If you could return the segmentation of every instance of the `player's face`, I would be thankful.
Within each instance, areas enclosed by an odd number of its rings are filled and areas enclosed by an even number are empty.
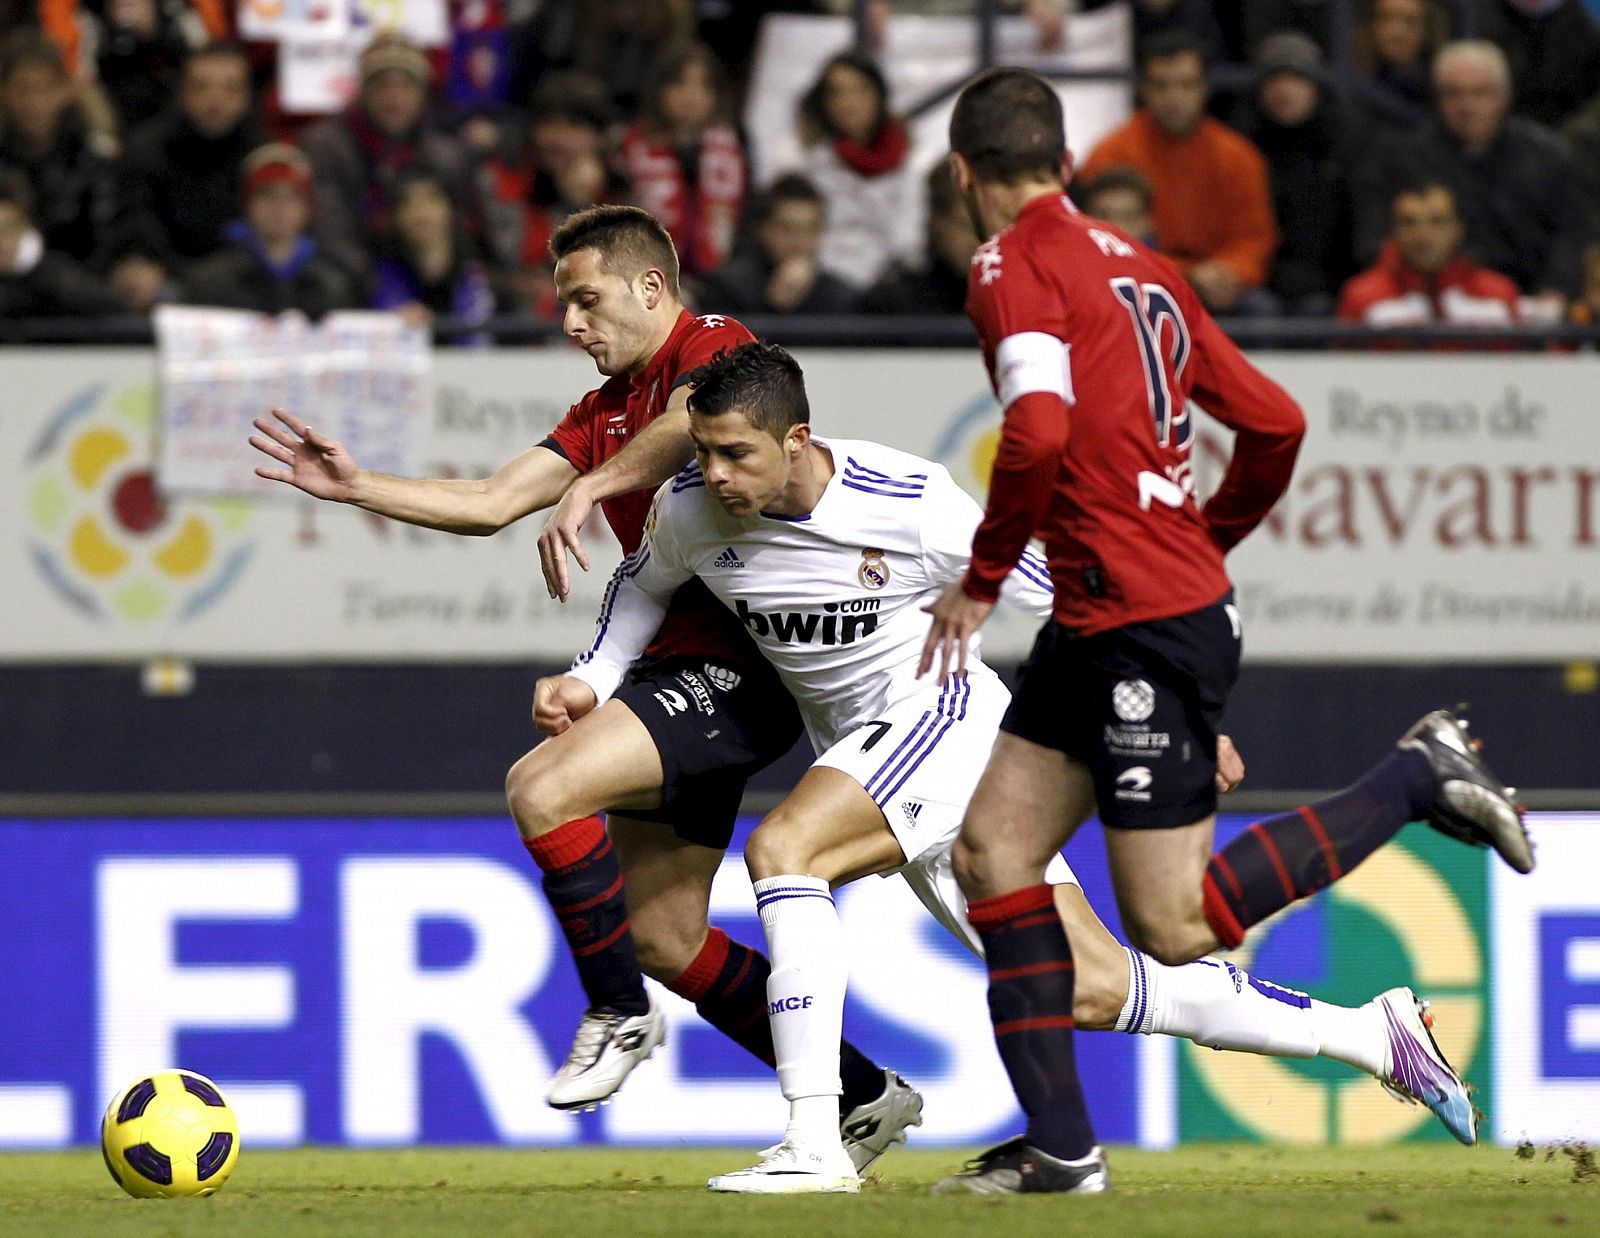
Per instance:
[[[1455,255],[1462,241],[1463,230],[1451,196],[1440,187],[1423,193],[1398,195],[1394,209],[1394,228],[1396,241],[1406,262],[1414,268],[1428,274],[1436,273]]]
[[[1203,61],[1197,53],[1183,52],[1176,55],[1151,60],[1144,71],[1139,88],[1141,100],[1158,127],[1170,136],[1181,137],[1191,133],[1203,118],[1207,92],[1207,85]]]
[[[696,456],[709,489],[731,516],[751,516],[772,506],[789,485],[792,461],[802,443],[791,442],[804,427],[793,427],[781,442],[736,411],[712,415],[698,413],[691,415],[691,434],[695,442]]]
[[[556,292],[565,307],[563,326],[565,333],[593,359],[599,372],[607,377],[637,370],[650,358],[651,316],[644,284],[648,271],[632,282],[604,268],[598,249],[580,249],[559,259],[555,269]]]

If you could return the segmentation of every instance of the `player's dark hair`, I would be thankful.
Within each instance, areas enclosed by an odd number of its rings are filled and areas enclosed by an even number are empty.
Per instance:
[[[1170,29],[1155,33],[1139,47],[1136,59],[1136,66],[1140,77],[1145,76],[1152,62],[1159,60],[1169,60],[1181,55],[1194,54],[1205,68],[1207,58],[1207,49],[1205,43],[1191,31],[1182,29]]]
[[[1066,142],[1062,105],[1053,87],[1039,75],[1020,68],[1000,67],[978,75],[963,88],[952,115],[949,133],[951,149],[962,156],[978,179],[1012,185],[1035,177],[1059,179]]]
[[[599,255],[602,268],[631,282],[647,269],[654,268],[662,271],[672,296],[680,297],[680,270],[677,252],[665,227],[649,212],[634,206],[605,204],[591,207],[573,214],[554,231],[549,242],[549,255],[555,262],[581,249],[595,249]]]
[[[749,342],[730,351],[721,351],[709,362],[690,372],[686,379],[692,389],[687,403],[690,413],[711,416],[735,411],[780,441],[789,428],[811,421],[802,370],[792,356],[779,345],[763,342]]]

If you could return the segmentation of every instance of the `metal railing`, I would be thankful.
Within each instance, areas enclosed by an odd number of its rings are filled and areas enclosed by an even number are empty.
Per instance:
[[[1264,350],[1382,349],[1481,349],[1485,351],[1561,351],[1600,347],[1600,324],[1477,328],[1442,326],[1387,328],[1301,317],[1220,319],[1223,329],[1242,347]],[[941,315],[754,315],[741,318],[758,336],[796,347],[890,347],[971,348],[977,339],[965,317]],[[105,318],[31,318],[0,320],[0,345],[153,345],[153,329],[148,317],[131,315]],[[441,317],[434,322],[435,341],[443,346],[466,336],[484,338],[500,346],[562,345],[560,323],[527,315],[504,315],[479,323]]]

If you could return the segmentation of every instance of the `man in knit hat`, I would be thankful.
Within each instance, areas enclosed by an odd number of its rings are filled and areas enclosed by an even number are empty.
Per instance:
[[[432,128],[426,114],[433,72],[426,56],[416,45],[398,33],[384,33],[370,44],[359,61],[359,89],[353,104],[343,113],[320,122],[305,132],[300,143],[311,163],[318,194],[317,237],[330,253],[356,270],[369,270],[376,239],[386,225],[386,208],[395,175],[402,169],[420,164],[430,167],[448,187],[459,208],[468,205],[464,152],[457,140]]]
[[[1350,163],[1345,119],[1337,101],[1326,88],[1323,53],[1309,37],[1296,31],[1281,31],[1264,38],[1251,55],[1259,76],[1234,118],[1235,128],[1259,150],[1267,164],[1274,213],[1282,242],[1274,255],[1268,286],[1290,313],[1326,316],[1332,309],[1337,288],[1351,272],[1352,220],[1349,192]]]
[[[215,255],[192,268],[182,290],[188,303],[222,306],[276,314],[293,308],[315,319],[334,309],[353,308],[361,304],[357,282],[345,268],[322,251],[309,232],[314,193],[311,166],[305,155],[290,145],[275,142],[258,148],[246,160],[244,170],[245,216],[226,229],[228,244]]]

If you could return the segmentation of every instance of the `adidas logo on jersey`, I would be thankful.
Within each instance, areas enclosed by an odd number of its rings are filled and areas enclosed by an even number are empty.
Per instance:
[[[739,569],[745,567],[744,563],[732,547],[727,547],[713,561],[713,567],[728,569]]]
[[[903,802],[901,807],[908,826],[915,826],[923,805],[919,802]]]

